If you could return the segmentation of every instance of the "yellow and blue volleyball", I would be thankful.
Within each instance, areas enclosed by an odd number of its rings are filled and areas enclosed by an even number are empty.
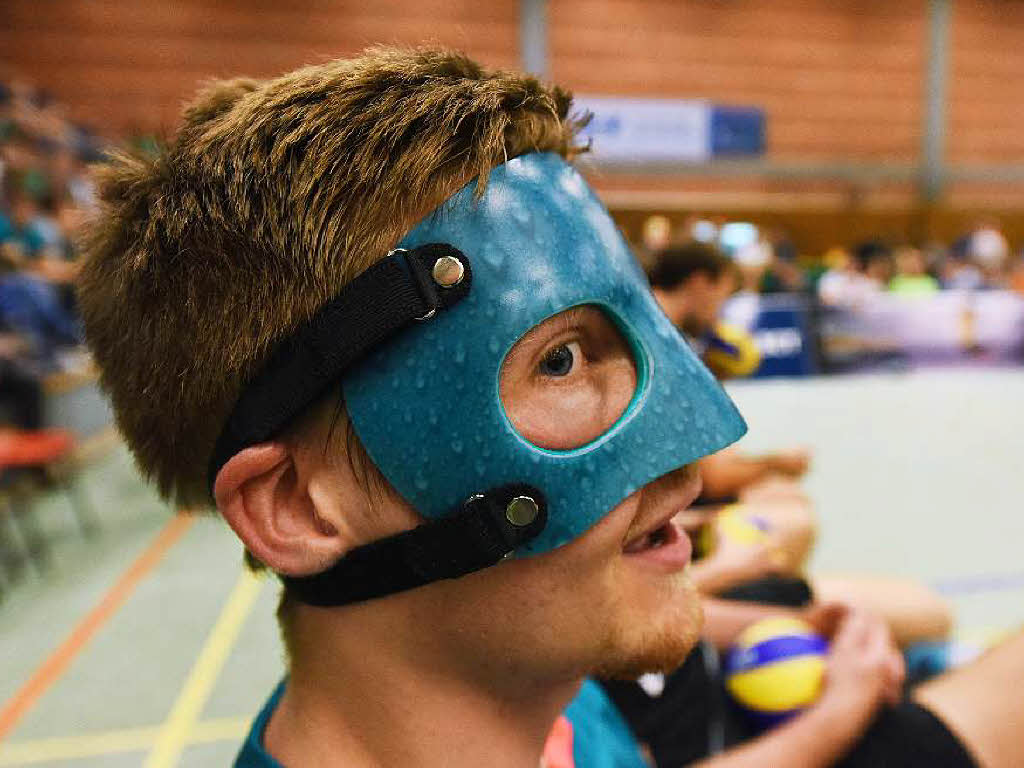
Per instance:
[[[736,378],[752,375],[761,364],[761,352],[753,336],[742,328],[724,323],[717,323],[705,339],[706,347],[703,357],[706,365],[718,378]]]
[[[828,643],[811,626],[797,619],[780,617],[761,620],[744,630],[726,656],[724,666],[725,686],[733,700],[756,726],[766,728],[775,726],[812,705],[820,695],[824,680]]]
[[[698,535],[696,548],[699,555],[704,556],[713,553],[719,541],[724,539],[740,544],[750,546],[760,543],[768,538],[771,528],[767,520],[750,512],[741,504],[732,504],[723,508],[710,523],[704,526]]]

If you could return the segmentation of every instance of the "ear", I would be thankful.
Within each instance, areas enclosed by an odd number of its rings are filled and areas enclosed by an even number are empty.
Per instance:
[[[310,493],[304,473],[298,470],[295,456],[287,444],[276,442],[269,442],[248,447],[233,456],[218,473],[214,487],[215,502],[228,523],[254,556],[277,573],[288,575],[308,575],[322,571],[341,556],[350,544],[328,520],[332,515],[321,515],[315,495]]]

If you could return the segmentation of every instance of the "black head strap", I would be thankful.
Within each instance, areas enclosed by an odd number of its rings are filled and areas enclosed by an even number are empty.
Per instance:
[[[471,265],[463,253],[447,244],[429,244],[408,251],[398,250],[357,277],[311,319],[278,346],[260,372],[243,390],[216,444],[208,469],[211,489],[219,470],[234,454],[248,446],[271,439],[341,379],[346,370],[374,348],[413,323],[427,320],[467,296],[472,280]],[[541,533],[547,520],[545,497],[536,489],[525,485],[506,485],[472,497],[451,515],[352,550],[327,571],[308,577],[282,577],[288,590],[304,603],[321,606],[335,606],[379,597],[444,579],[455,578],[492,565]],[[443,256],[457,259],[462,266],[461,278],[446,287],[447,279],[434,280],[434,267]],[[439,265],[451,271],[452,263]]]
[[[211,490],[218,471],[233,455],[245,447],[272,439],[295,418],[339,381],[346,370],[379,344],[415,321],[429,319],[438,311],[452,306],[467,295],[472,281],[470,262],[463,253],[448,244],[429,244],[410,250],[398,250],[359,275],[305,324],[280,343],[261,370],[242,392],[215,445],[207,473]],[[431,276],[435,265],[441,257],[453,257],[461,263],[464,271],[461,280],[450,287],[442,287]]]
[[[468,499],[458,511],[446,517],[428,522],[412,530],[382,539],[352,550],[326,571],[306,577],[282,577],[288,592],[306,604],[325,607],[362,601],[406,590],[444,579],[456,578],[495,564],[514,550],[536,537],[544,528],[547,518],[546,500],[537,489],[523,484],[509,484]]]

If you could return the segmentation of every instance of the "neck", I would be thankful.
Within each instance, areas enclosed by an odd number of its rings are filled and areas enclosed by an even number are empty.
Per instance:
[[[396,765],[516,767],[537,766],[551,725],[578,690],[578,680],[539,682],[488,680],[487,675],[458,673],[466,668],[465,659],[444,658],[393,627],[415,624],[367,622],[366,611],[354,606],[343,610],[317,610],[302,635],[321,641],[296,644],[288,686],[264,734],[266,749],[285,766],[340,766],[365,768]]]

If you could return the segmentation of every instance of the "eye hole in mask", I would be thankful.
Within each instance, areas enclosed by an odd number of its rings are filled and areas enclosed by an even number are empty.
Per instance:
[[[647,378],[646,358],[632,338],[610,314],[597,305],[581,305],[556,314],[534,327],[515,343],[503,361],[499,381],[499,393],[506,416],[519,435],[534,446],[553,452],[567,452],[582,448],[608,434],[638,400]]]

